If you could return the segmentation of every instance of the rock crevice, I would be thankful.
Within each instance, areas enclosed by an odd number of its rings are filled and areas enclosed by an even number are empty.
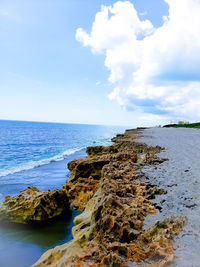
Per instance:
[[[47,251],[33,266],[35,267],[88,266],[131,266],[135,263],[145,266],[152,266],[163,267],[172,262],[174,258],[173,239],[183,228],[187,221],[185,217],[175,215],[157,222],[149,228],[145,230],[144,223],[145,217],[149,214],[157,214],[156,206],[151,200],[155,198],[157,194],[167,194],[162,188],[158,188],[150,183],[145,184],[136,172],[142,165],[158,165],[164,161],[157,157],[157,153],[161,151],[161,147],[152,147],[145,144],[134,142],[133,139],[137,138],[138,130],[129,130],[113,139],[115,143],[108,147],[99,146],[95,147],[90,147],[87,149],[88,157],[73,161],[68,165],[71,172],[69,181],[61,188],[66,191],[67,197],[71,206],[83,211],[82,214],[75,218],[73,230],[73,240],[66,244]]]

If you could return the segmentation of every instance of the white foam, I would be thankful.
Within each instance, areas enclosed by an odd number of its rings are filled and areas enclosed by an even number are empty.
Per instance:
[[[76,152],[80,151],[85,148],[77,148],[75,149],[71,149],[67,150],[62,153],[52,157],[45,159],[37,161],[30,161],[25,164],[21,165],[18,167],[14,167],[8,170],[6,170],[0,171],[0,177],[2,177],[19,172],[32,169],[38,167],[42,166],[43,165],[50,164],[48,163],[64,160],[65,157],[69,155],[73,154]]]

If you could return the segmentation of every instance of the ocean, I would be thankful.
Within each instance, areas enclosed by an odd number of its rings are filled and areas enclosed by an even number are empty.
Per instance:
[[[59,188],[65,183],[69,175],[69,171],[66,164],[71,160],[86,156],[85,150],[87,146],[102,145],[107,145],[111,144],[111,138],[118,133],[124,132],[125,127],[91,125],[52,123],[13,121],[0,121],[0,201],[1,203],[6,195],[16,195],[22,190],[29,186],[35,186],[41,190],[45,190]],[[29,267],[48,249],[64,243],[68,241],[72,238],[71,229],[73,225],[73,218],[79,213],[72,210],[71,216],[64,219],[59,219],[44,227],[34,229],[21,227],[0,226],[0,267]]]

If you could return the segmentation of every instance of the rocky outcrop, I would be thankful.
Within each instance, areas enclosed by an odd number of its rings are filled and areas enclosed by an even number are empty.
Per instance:
[[[84,210],[87,203],[93,196],[99,187],[99,183],[102,177],[102,170],[104,166],[110,163],[118,162],[122,162],[126,164],[126,168],[131,168],[136,169],[142,165],[147,164],[158,164],[163,161],[156,157],[156,153],[157,153],[162,149],[159,147],[151,148],[144,144],[133,142],[133,138],[136,138],[136,134],[138,134],[139,130],[127,130],[125,134],[118,135],[114,140],[115,144],[107,147],[102,146],[88,147],[86,151],[88,155],[88,157],[83,158],[72,161],[68,163],[68,168],[70,171],[70,176],[67,182],[63,187],[66,191],[70,204],[71,208],[80,210]]]
[[[101,177],[101,172],[104,165],[108,164],[110,159],[110,155],[106,154],[107,155],[95,156],[91,156],[71,161],[68,165],[68,167],[71,172],[70,176],[67,182],[63,187],[67,194],[70,204],[71,208],[80,210],[84,210],[88,201],[93,197],[98,188]]]
[[[118,136],[113,140],[115,144],[108,147],[99,146],[95,147],[90,147],[87,149],[88,157],[73,161],[68,165],[71,172],[69,182],[63,186],[67,193],[69,201],[72,207],[84,210],[82,214],[75,218],[73,230],[73,240],[66,244],[47,251],[33,267],[90,266],[130,266],[134,262],[148,266],[152,266],[163,267],[172,262],[174,257],[173,241],[173,237],[181,231],[186,223],[186,218],[181,216],[173,216],[156,223],[148,229],[145,229],[144,224],[145,217],[149,214],[156,214],[156,207],[151,200],[158,194],[163,194],[167,193],[161,188],[158,188],[153,185],[142,182],[140,177],[136,172],[141,166],[149,164],[159,164],[163,161],[157,157],[157,153],[161,151],[161,147],[151,147],[145,144],[133,142],[133,138],[137,135],[138,131],[130,130],[123,135]]]
[[[68,211],[69,207],[68,201],[65,190],[62,189],[58,190],[49,191],[45,192],[46,191],[40,191],[34,186],[26,188],[28,189],[22,190],[16,197],[7,196],[1,206],[0,211],[0,222],[10,222],[15,223],[28,224],[48,221]]]
[[[30,187],[22,191],[18,196],[14,197],[7,196],[0,210],[0,221],[8,221],[25,224],[42,221],[47,221],[65,212],[69,209],[69,204],[72,209],[84,210],[88,201],[92,198],[99,187],[100,182],[102,178],[102,173],[103,167],[112,163],[116,164],[120,162],[125,164],[127,173],[133,169],[136,169],[143,164],[159,164],[159,159],[154,155],[161,150],[159,147],[151,148],[144,144],[133,142],[133,138],[135,138],[139,130],[135,131],[128,130],[124,135],[119,135],[114,140],[115,144],[107,147],[102,146],[90,147],[87,148],[88,157],[71,161],[68,165],[70,172],[70,176],[66,184],[65,183],[61,189],[45,192],[46,191],[40,191],[34,187]],[[121,171],[117,175],[122,175]],[[125,171],[123,175],[126,175]]]

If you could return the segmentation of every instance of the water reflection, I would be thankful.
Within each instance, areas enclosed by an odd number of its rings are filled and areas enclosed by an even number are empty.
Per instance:
[[[73,221],[74,217],[78,215],[80,212],[72,210],[70,213],[55,220],[47,224],[42,226],[32,227],[23,227],[19,225],[8,225],[10,224],[0,226],[0,267],[29,267],[48,249],[67,242],[72,239],[71,229],[73,225]]]

